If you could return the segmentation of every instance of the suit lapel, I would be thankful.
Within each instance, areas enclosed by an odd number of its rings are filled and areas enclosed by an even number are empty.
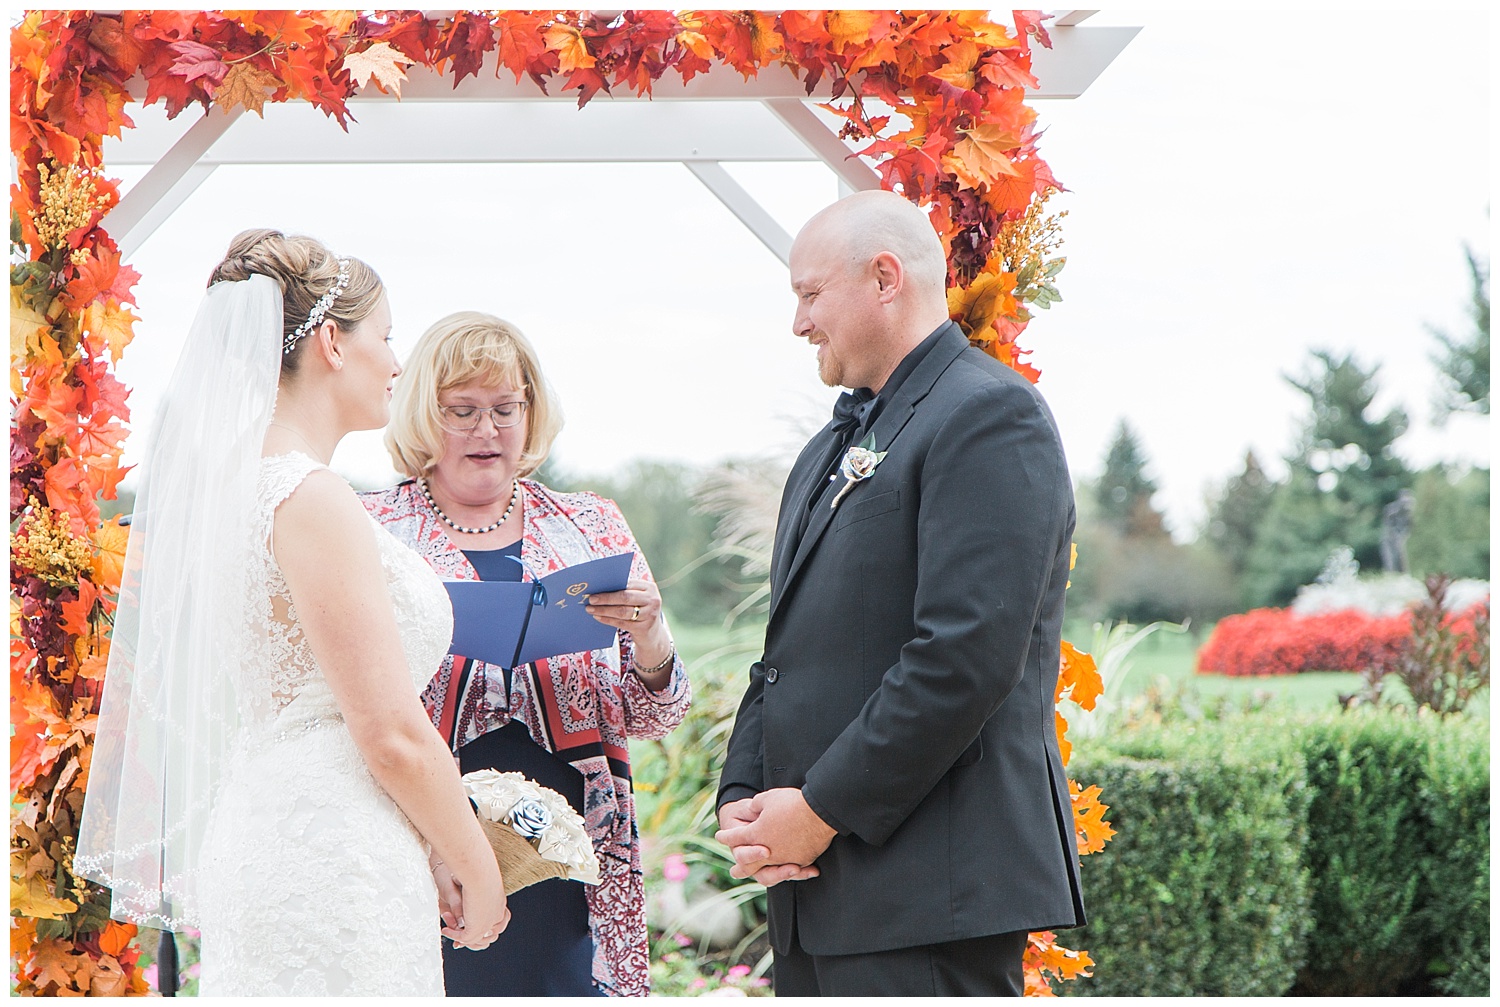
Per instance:
[[[840,439],[829,424],[815,436],[803,453],[789,477],[779,516],[774,546],[771,582],[773,603],[784,583],[798,544],[798,534],[811,497],[821,490],[817,483],[831,461],[831,452],[837,449]]]
[[[888,451],[914,413],[916,405],[929,393],[938,378],[970,344],[957,327],[950,324],[950,330],[928,353],[926,357],[902,384],[893,401],[882,410],[870,432],[873,437],[876,451]],[[818,495],[806,530],[795,544],[795,551],[786,566],[786,571],[779,584],[773,578],[773,594],[770,618],[774,619],[795,578],[836,516],[832,501],[843,484],[843,479],[810,488],[798,497],[805,502],[808,492]],[[778,560],[791,543],[784,540],[778,528]],[[801,516],[794,511],[782,514],[782,522]],[[807,478],[816,479],[823,472],[821,468]],[[824,451],[824,468],[829,462]]]

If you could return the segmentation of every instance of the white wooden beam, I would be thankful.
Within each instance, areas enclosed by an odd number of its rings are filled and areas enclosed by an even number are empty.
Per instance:
[[[792,238],[770,214],[745,190],[736,182],[720,164],[704,161],[689,161],[684,164],[784,265],[788,265]]]
[[[444,103],[359,102],[351,110],[358,120],[346,133],[308,102],[265,105],[263,119],[246,115],[208,150],[202,161],[215,164],[605,162],[752,161],[809,161],[816,157],[759,102],[669,103],[603,102],[582,112],[568,104],[551,102],[470,102]],[[138,126],[105,143],[105,164],[155,164],[173,145],[182,128],[156,107],[131,111]]]
[[[181,137],[126,194],[102,222],[118,244],[123,257],[131,256],[150,235],[213,172],[213,165],[198,165],[203,155],[244,112],[243,106],[227,112],[217,109],[208,111],[184,133]]]
[[[1050,49],[1037,45],[1032,48],[1032,71],[1039,84],[1037,89],[1028,89],[1028,99],[1070,99],[1080,97],[1139,32],[1140,27],[1092,27],[1060,25],[1047,29],[1054,46]]]
[[[857,157],[832,130],[828,128],[800,98],[777,98],[767,100],[763,103],[852,189],[861,190],[880,188],[880,179],[877,173]]]

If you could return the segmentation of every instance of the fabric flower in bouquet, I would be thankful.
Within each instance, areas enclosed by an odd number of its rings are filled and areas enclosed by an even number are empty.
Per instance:
[[[600,865],[582,819],[562,795],[517,773],[485,769],[465,774],[462,779],[468,795],[476,806],[480,823],[495,852],[505,883],[507,895],[547,878],[561,878],[589,884],[600,884]]]

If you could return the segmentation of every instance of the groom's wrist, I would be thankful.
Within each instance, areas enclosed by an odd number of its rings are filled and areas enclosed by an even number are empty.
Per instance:
[[[750,799],[755,797],[759,791],[747,785],[739,784],[729,784],[720,791],[716,805],[716,810],[736,801],[744,799]]]
[[[801,794],[809,809],[829,827],[833,829],[838,835],[848,835],[853,831],[841,823],[817,801],[816,797],[810,792],[808,787],[804,786],[801,790]]]

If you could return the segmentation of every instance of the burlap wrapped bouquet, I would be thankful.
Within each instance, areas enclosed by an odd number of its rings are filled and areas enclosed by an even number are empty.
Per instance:
[[[547,878],[561,878],[589,884],[600,883],[599,862],[581,817],[561,795],[528,779],[520,773],[479,770],[462,776],[468,795],[477,807],[480,823],[494,850],[503,876],[507,895]]]

